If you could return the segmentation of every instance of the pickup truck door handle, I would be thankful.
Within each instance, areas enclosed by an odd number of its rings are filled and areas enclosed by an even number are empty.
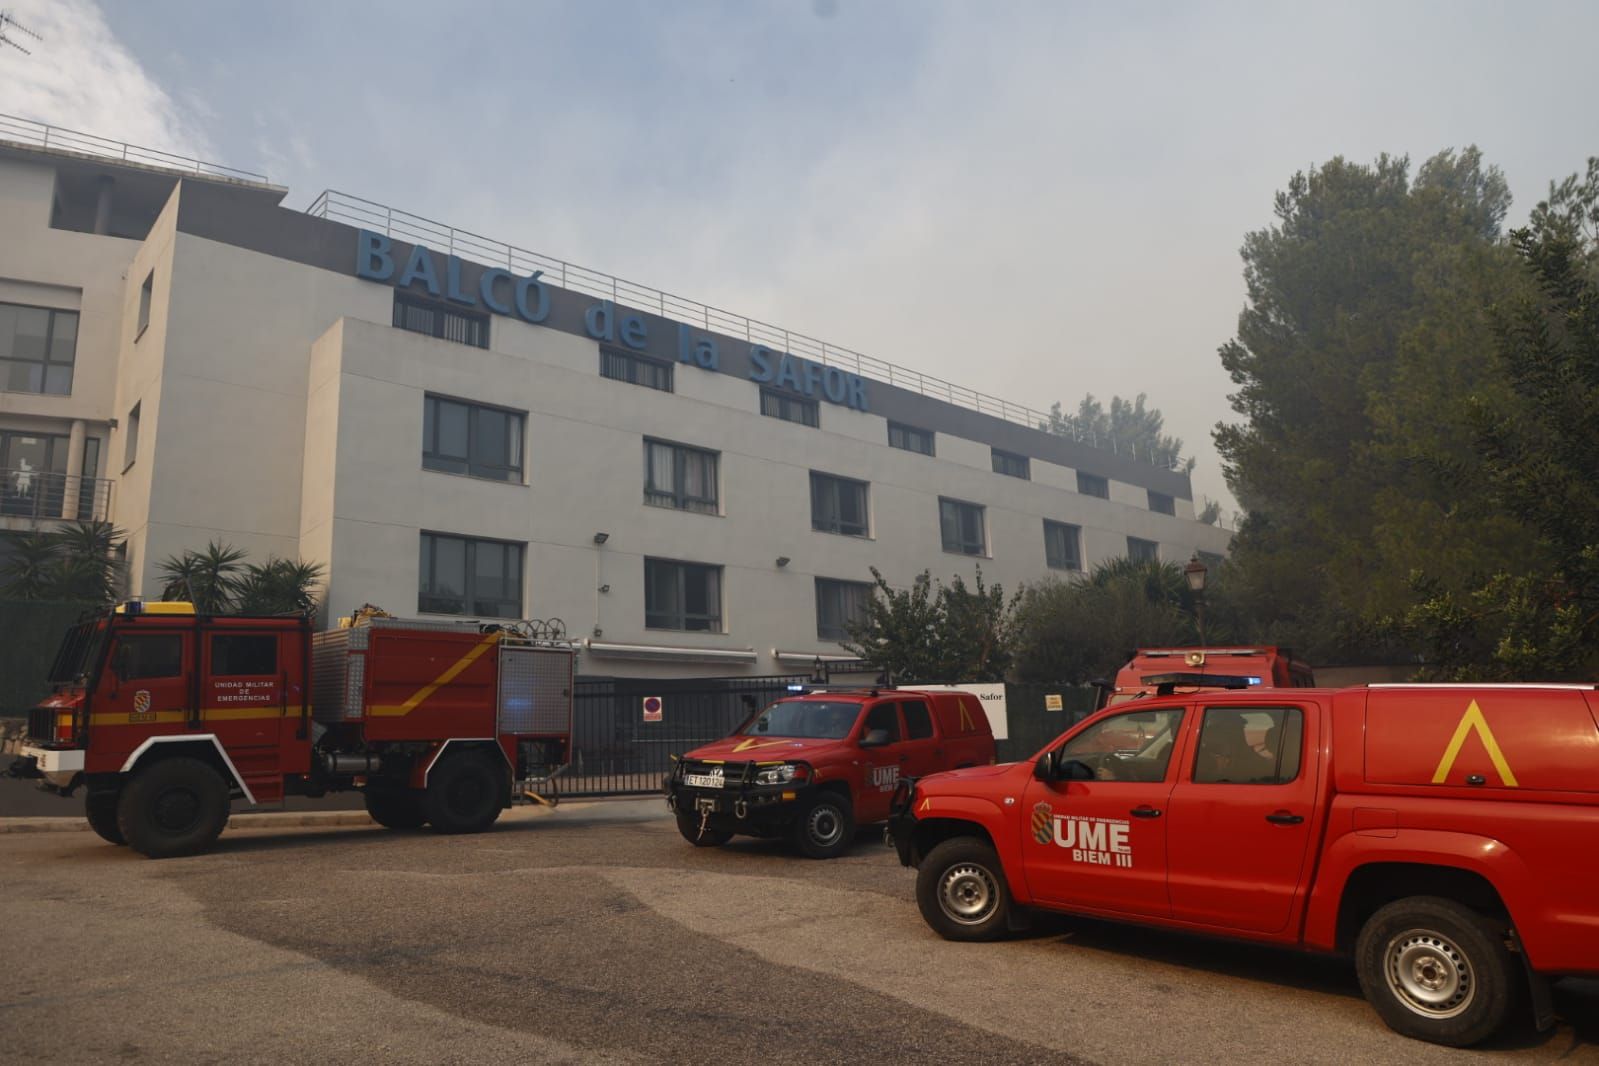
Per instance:
[[[1130,812],[1131,816],[1142,818],[1153,818],[1160,817],[1162,813],[1161,809],[1146,805],[1134,808]]]
[[[1277,811],[1264,816],[1268,822],[1278,825],[1294,825],[1301,824],[1304,820],[1303,816],[1284,811]]]

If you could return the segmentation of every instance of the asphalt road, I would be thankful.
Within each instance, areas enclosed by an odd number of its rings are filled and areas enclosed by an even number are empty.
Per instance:
[[[83,793],[79,791],[71,799],[38,789],[37,781],[0,776],[0,818],[67,817],[82,818],[84,809]],[[320,798],[290,797],[283,804],[260,809],[302,812],[330,810],[364,811],[364,797],[360,792],[333,793]],[[239,803],[234,804],[233,813],[244,813],[258,810]],[[11,760],[12,756],[0,755],[0,774]]]
[[[487,835],[451,838],[371,829],[229,830],[211,855],[151,863],[84,832],[0,835],[0,1028],[8,1061],[289,1062],[794,1062],[1132,1063],[1213,1061],[1406,1063],[1555,1061],[1599,1064],[1599,981],[1558,985],[1558,1005],[1569,1022],[1550,1034],[1519,1033],[1489,1051],[1455,1052],[1392,1035],[1360,999],[1353,976],[1343,963],[1092,922],[1060,921],[1025,939],[982,945],[946,944],[925,927],[912,902],[912,874],[867,833],[850,856],[826,863],[800,859],[774,843],[740,841],[721,849],[689,848],[654,799],[566,804],[556,811],[522,814]]]

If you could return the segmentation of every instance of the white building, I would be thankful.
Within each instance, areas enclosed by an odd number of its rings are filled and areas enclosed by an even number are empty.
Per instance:
[[[815,656],[840,657],[841,622],[864,596],[872,565],[898,585],[922,572],[1017,585],[1132,552],[1179,560],[1226,551],[1228,533],[1196,521],[1186,475],[1037,430],[1035,413],[878,361],[339,194],[325,194],[309,214],[279,206],[286,190],[256,179],[127,148],[53,134],[42,148],[43,128],[6,119],[0,145],[0,531],[21,531],[76,517],[108,517],[125,530],[132,593],[158,596],[160,561],[217,538],[251,552],[324,563],[330,618],[370,601],[396,613],[559,618],[584,642],[588,675],[766,674],[805,671]]]

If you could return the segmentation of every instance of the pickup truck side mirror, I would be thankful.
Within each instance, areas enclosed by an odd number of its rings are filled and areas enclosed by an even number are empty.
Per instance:
[[[859,742],[859,747],[866,748],[885,746],[890,742],[888,730],[879,728],[868,730]]]
[[[1033,774],[1035,779],[1045,782],[1052,782],[1055,778],[1058,753],[1054,748],[1039,756],[1035,763]]]

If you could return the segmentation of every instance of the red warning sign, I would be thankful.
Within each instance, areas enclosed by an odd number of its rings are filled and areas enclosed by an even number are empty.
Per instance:
[[[662,722],[663,708],[663,700],[659,697],[651,696],[642,698],[642,704],[643,722]]]

